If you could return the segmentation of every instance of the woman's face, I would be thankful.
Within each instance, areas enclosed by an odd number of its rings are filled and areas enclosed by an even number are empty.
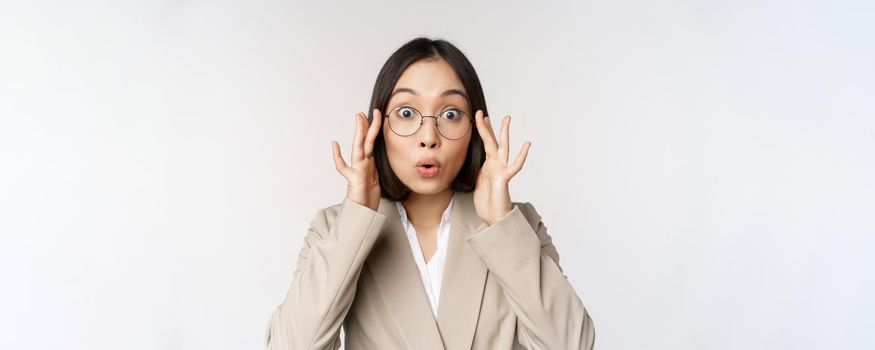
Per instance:
[[[463,165],[474,126],[469,124],[467,133],[459,139],[448,139],[441,135],[435,125],[443,120],[441,114],[449,109],[455,109],[466,113],[471,121],[473,117],[462,82],[448,63],[442,59],[425,59],[412,64],[402,73],[393,90],[385,115],[399,106],[411,107],[419,111],[424,116],[435,116],[439,119],[426,117],[422,119],[422,125],[414,134],[405,137],[397,135],[390,127],[390,119],[385,119],[382,128],[389,164],[398,178],[412,191],[419,194],[436,194],[448,189]],[[402,113],[412,113],[409,109]],[[452,111],[446,116],[454,116]]]

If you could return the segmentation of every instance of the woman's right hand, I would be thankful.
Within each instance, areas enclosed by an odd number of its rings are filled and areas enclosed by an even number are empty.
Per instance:
[[[348,182],[347,198],[374,211],[378,211],[381,195],[378,175],[373,155],[374,145],[375,140],[380,130],[382,119],[382,115],[378,109],[373,110],[373,122],[368,125],[367,116],[360,112],[356,114],[356,127],[350,165],[346,164],[341,154],[339,144],[335,141],[331,141],[335,166],[337,170]]]

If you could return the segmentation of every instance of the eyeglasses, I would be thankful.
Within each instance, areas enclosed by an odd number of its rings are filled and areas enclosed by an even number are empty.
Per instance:
[[[396,134],[403,137],[411,136],[417,132],[421,128],[424,118],[435,118],[435,122],[438,132],[444,137],[452,140],[459,139],[465,136],[471,128],[472,121],[466,113],[456,108],[448,108],[442,111],[439,116],[423,116],[421,112],[412,107],[406,106],[400,106],[395,108],[384,118],[388,118],[388,122],[391,130]]]

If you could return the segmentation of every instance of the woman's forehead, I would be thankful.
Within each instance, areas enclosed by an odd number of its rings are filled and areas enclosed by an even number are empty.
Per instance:
[[[457,100],[467,104],[468,100],[467,94],[462,89],[451,88],[443,91],[435,96],[424,95],[418,91],[414,89],[406,87],[397,87],[390,97],[390,101],[401,100],[437,99]]]
[[[393,97],[400,94],[409,95],[421,98],[440,98],[452,96],[454,93],[447,93],[447,91],[456,92],[455,94],[467,99],[467,94],[461,81],[450,65],[444,59],[432,59],[430,60],[421,60],[411,65],[402,73],[393,90]]]

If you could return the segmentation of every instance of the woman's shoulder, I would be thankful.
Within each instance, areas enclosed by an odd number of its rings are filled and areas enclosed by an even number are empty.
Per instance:
[[[537,228],[538,225],[542,218],[539,212],[536,210],[534,205],[530,202],[524,201],[518,202],[512,202],[512,207],[519,208],[519,210],[533,228]]]
[[[362,216],[378,215],[382,215],[367,207],[345,198],[341,201],[318,208],[314,214],[311,225],[316,227],[328,229],[334,224],[342,212],[346,210]]]
[[[344,200],[323,206],[318,208],[315,213],[315,217],[323,217],[327,219],[333,219],[331,221],[339,215],[339,213],[342,211],[344,204],[349,200],[345,199]]]

